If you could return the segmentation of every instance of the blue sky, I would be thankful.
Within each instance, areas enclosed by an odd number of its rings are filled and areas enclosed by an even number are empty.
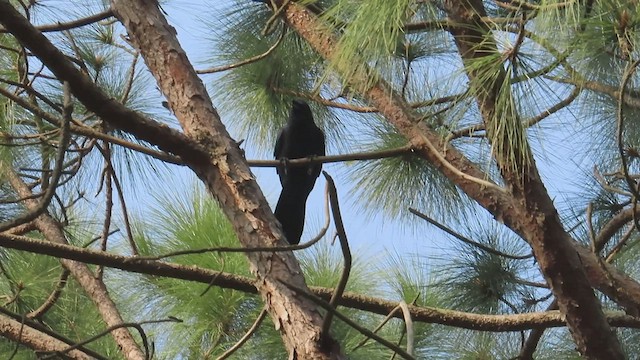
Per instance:
[[[358,201],[350,190],[352,185],[344,174],[345,164],[329,164],[324,167],[336,179],[341,201],[341,206],[350,242],[353,248],[372,255],[381,255],[386,250],[412,256],[441,256],[451,249],[452,239],[425,222],[415,221],[410,222],[391,219],[376,209],[371,216],[364,216],[362,206],[353,206]],[[545,121],[542,127],[533,130],[545,141],[532,142],[540,167],[541,174],[546,181],[547,188],[560,207],[567,198],[572,198],[580,184],[576,180],[576,175],[584,171],[585,165],[590,168],[590,159],[572,154],[574,145],[590,139],[593,134],[585,133],[581,139],[575,139],[575,128],[567,128],[566,117],[576,117],[572,112],[562,111]],[[196,67],[210,66],[206,59],[217,49],[208,48],[212,42],[207,40],[215,34],[204,26],[202,20],[209,23],[218,16],[223,16],[223,8],[230,2],[227,0],[213,3],[193,0],[180,0],[170,2],[162,7],[167,11],[169,21],[177,30],[178,36],[189,57]],[[323,222],[323,200],[324,180],[321,176],[307,204],[307,219],[303,239],[312,237]],[[280,186],[273,168],[254,168],[253,171],[265,195],[273,208],[279,194]],[[254,145],[243,143],[248,159],[271,159],[271,153],[259,152]],[[215,76],[207,75],[202,78],[210,89],[215,89]],[[237,129],[228,126],[228,130],[236,140],[243,139],[243,135]],[[229,125],[227,120],[238,114],[221,112],[222,121]],[[476,213],[481,220],[489,217],[485,210],[479,209]],[[246,0],[248,6],[256,6],[251,0]],[[428,214],[437,219],[438,214]],[[335,155],[330,148],[328,154]]]

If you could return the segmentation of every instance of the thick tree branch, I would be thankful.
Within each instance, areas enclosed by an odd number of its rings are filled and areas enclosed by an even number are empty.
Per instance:
[[[587,346],[588,348],[608,352],[610,348],[615,358],[620,354],[616,338],[612,335],[603,319],[602,312],[589,285],[576,279],[586,279],[581,266],[585,266],[592,282],[604,292],[621,302],[634,305],[638,302],[624,292],[631,288],[633,292],[640,291],[638,284],[621,274],[614,275],[625,280],[626,290],[618,291],[611,286],[610,276],[604,272],[595,256],[571,241],[567,233],[563,230],[556,212],[541,183],[536,181],[537,173],[532,173],[534,177],[528,180],[530,185],[540,185],[524,199],[505,192],[476,180],[487,178],[485,174],[453,147],[443,143],[440,137],[423,123],[418,123],[409,106],[386,84],[380,80],[367,88],[364,94],[375,107],[403,134],[409,139],[418,153],[437,167],[464,191],[494,215],[498,221],[503,222],[521,236],[536,245],[537,257],[544,259],[543,270],[547,276],[562,274],[562,281],[555,280],[555,291],[560,292],[568,300],[577,298],[580,308],[570,306],[570,301],[565,302],[563,307],[573,328],[579,327],[577,321],[587,320],[593,326],[583,326],[587,331],[578,335],[581,339],[589,339],[604,346]],[[310,12],[296,4],[288,4],[285,12],[286,20],[316,51],[329,60],[334,57],[337,41],[333,33]],[[350,77],[354,73],[336,66],[337,72],[348,77],[343,80],[356,88],[362,88],[361,79],[367,79],[365,70]],[[568,259],[571,266],[552,267],[561,263],[543,255],[555,255],[553,251],[545,252],[541,245],[551,245],[562,257]],[[467,28],[477,32],[479,18],[466,14],[455,21],[468,23]],[[473,49],[484,49],[486,45],[468,44],[468,50],[461,49],[461,54],[474,54]],[[481,33],[476,33],[475,40],[482,42],[484,38]],[[538,193],[543,197],[541,201],[530,198]],[[459,2],[450,6],[451,11],[458,10]],[[487,91],[495,96],[497,90],[490,87]],[[584,344],[578,344],[582,351],[586,351]],[[482,102],[490,103],[491,97]]]
[[[132,43],[138,48],[143,59],[175,114],[185,134],[201,147],[207,149],[207,156],[195,159],[183,158],[205,184],[210,192],[216,199],[233,226],[240,242],[246,248],[271,246],[284,244],[284,237],[276,219],[255,180],[237,143],[231,138],[217,113],[203,84],[178,41],[174,30],[168,23],[155,3],[141,0],[111,0],[112,10],[127,30]],[[246,252],[252,271],[258,279],[257,288],[267,307],[268,311],[281,334],[285,347],[292,358],[319,359],[343,359],[339,347],[326,347],[319,341],[322,322],[322,318],[315,304],[283,285],[287,283],[302,288],[306,287],[299,264],[291,252]]]
[[[37,352],[61,351],[70,345],[58,339],[20,322],[5,315],[0,315],[0,336],[1,336],[15,343],[29,348]],[[90,360],[96,358],[80,350],[71,350],[66,355],[69,359],[80,360]]]
[[[204,87],[175,38],[175,32],[166,22],[155,2],[137,1],[113,1],[112,9],[128,30],[130,39],[136,44],[181,124],[186,135],[150,120],[131,110],[106,95],[5,0],[0,0],[0,23],[47,66],[61,80],[68,81],[73,93],[79,101],[109,124],[181,157],[203,181],[217,200],[235,228],[241,242],[245,247],[268,246],[284,241],[274,216],[248,168],[238,145],[229,136],[219,118]],[[342,358],[339,353],[327,354],[319,346],[318,340],[322,318],[312,302],[296,294],[281,284],[288,282],[300,287],[306,287],[299,266],[292,254],[255,252],[248,255],[253,270],[259,278],[259,288],[273,318],[281,331],[286,349],[302,358],[333,359]]]
[[[113,326],[124,322],[104,283],[98,280],[86,264],[61,258],[60,262],[73,276],[96,306],[98,311],[107,325]],[[59,223],[55,221],[46,211],[34,220],[36,227],[44,236],[50,242],[62,245],[69,245]],[[118,328],[111,333],[115,341],[121,348],[123,355],[126,359],[139,360],[146,358],[129,332],[126,328]],[[31,194],[31,190],[15,173],[12,169],[5,169],[5,175],[11,185],[15,190],[19,196],[27,196]],[[30,199],[24,201],[27,209],[30,210],[37,208],[38,204],[36,200]]]
[[[189,265],[183,265],[119,255],[62,244],[54,243],[6,233],[0,233],[0,247],[30,252],[92,264],[115,268],[131,272],[184,280],[236,290],[252,294],[257,294],[256,284],[257,280],[242,276]],[[499,332],[528,330],[534,328],[561,327],[565,325],[559,312],[530,313],[510,315],[497,315],[477,314],[437,308],[409,305],[412,319],[416,322],[432,323],[473,330]],[[395,310],[399,303],[378,298],[347,292],[341,296],[338,305],[346,307],[384,315],[392,313],[395,318],[403,318],[402,314]],[[618,313],[608,313],[607,318],[612,326],[640,328],[640,318]],[[334,293],[334,288],[311,287],[311,292],[322,299],[328,301]]]
[[[493,187],[486,187],[468,178],[485,179],[490,178],[481,169],[450,144],[444,141],[438,134],[423,123],[417,123],[409,106],[400,98],[393,93],[385,83],[380,82],[371,87],[366,93],[370,100],[391,123],[414,145],[414,153],[432,163],[469,196],[476,201],[497,219],[525,239],[528,225],[524,220],[531,216],[514,197]],[[640,284],[633,279],[607,264],[603,265],[593,253],[575,240],[572,244],[578,254],[587,273],[590,283],[632,313],[637,313],[640,308]],[[304,37],[314,49],[324,57],[330,59],[334,56],[337,40],[331,32],[308,11],[292,3],[285,14],[290,25]],[[459,172],[452,171],[446,162],[465,174],[469,177],[460,176]],[[359,83],[352,78],[351,80],[356,82],[354,88],[359,88]],[[426,144],[431,142],[432,146]]]
[[[522,225],[523,237],[531,246],[542,272],[554,294],[561,312],[566,315],[568,325],[580,353],[587,358],[600,358],[623,359],[623,354],[619,341],[606,321],[603,311],[588,281],[579,256],[571,245],[572,240],[564,229],[556,209],[541,180],[528,143],[516,140],[526,138],[523,133],[514,135],[507,139],[498,134],[497,129],[506,121],[520,121],[507,114],[501,114],[504,110],[499,106],[500,94],[510,90],[505,88],[506,74],[502,66],[482,71],[472,65],[476,61],[497,55],[498,50],[488,25],[479,18],[487,15],[481,0],[470,0],[465,2],[445,1],[445,8],[450,18],[467,26],[451,30],[463,62],[468,65],[467,74],[477,90],[476,95],[481,114],[494,148],[495,157],[505,182],[509,185],[511,195],[523,211]],[[488,76],[485,71],[496,72]]]
[[[6,0],[0,0],[0,21],[13,36],[43,62],[60,81],[68,81],[72,92],[76,98],[97,115],[115,127],[130,133],[140,139],[157,146],[164,151],[192,159],[206,158],[206,152],[193,141],[180,132],[151,120],[136,112],[127,108],[119,102],[105,94],[87,75],[75,67],[73,63],[40,32],[32,25]]]

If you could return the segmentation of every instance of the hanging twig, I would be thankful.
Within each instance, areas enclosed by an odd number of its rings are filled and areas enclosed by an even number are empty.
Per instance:
[[[96,194],[96,196],[100,193],[103,186],[105,190],[105,207],[102,233],[100,241],[100,249],[103,251],[107,251],[107,246],[113,211],[113,187],[111,174],[113,170],[111,163],[111,150],[108,142],[105,142],[104,147],[97,146],[99,149],[103,149],[102,153],[104,158],[104,165],[101,178],[102,178],[101,185]],[[102,279],[104,267],[98,265],[95,278]]]
[[[106,164],[105,172],[105,176],[109,176],[113,181],[113,185],[115,185],[116,190],[119,200],[122,212],[127,239],[134,255],[139,255],[139,252],[135,243],[127,209],[126,202],[121,184],[111,164],[110,153],[107,148],[102,148],[98,143],[96,146],[103,156],[105,160]],[[112,183],[109,180],[108,184]]]
[[[408,305],[403,299],[399,304],[399,305],[402,310],[405,323],[407,338],[406,352],[413,357],[414,349],[414,342],[415,337],[413,323]]]
[[[523,344],[517,359],[522,360],[532,360],[533,356],[538,344],[544,333],[545,328],[537,328],[531,330],[528,337]],[[557,300],[555,300],[547,307],[546,311],[558,310]]]
[[[624,104],[623,100],[627,83],[637,68],[640,63],[640,59],[633,62],[634,63],[629,64],[623,76],[618,95],[617,124],[617,142],[621,163],[621,169],[630,191],[633,196],[632,198],[634,209],[637,204],[637,202],[640,197],[640,193],[638,190],[638,186],[634,180],[630,176],[628,171],[626,158],[622,135],[624,126],[624,113],[623,115]],[[633,220],[637,230],[640,231],[640,223],[634,211]]]
[[[348,244],[348,242],[339,206],[337,191],[335,184],[331,176],[325,171],[321,171],[326,179],[332,213],[336,230],[340,243],[344,261],[342,274],[339,282],[335,289],[333,294],[328,304],[335,309],[345,289],[349,278],[352,262],[352,258]],[[328,312],[325,316],[321,331],[321,336],[328,336],[331,325],[333,314],[332,312]]]

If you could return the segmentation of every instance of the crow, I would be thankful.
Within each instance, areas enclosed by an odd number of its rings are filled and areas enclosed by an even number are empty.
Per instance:
[[[299,244],[304,225],[306,201],[321,171],[322,165],[318,163],[294,166],[288,164],[286,160],[317,156],[325,156],[325,137],[323,131],[315,125],[312,112],[308,104],[300,100],[293,100],[288,122],[281,130],[274,149],[274,158],[281,160],[281,164],[276,168],[282,186],[282,190],[274,214],[282,225],[283,231],[288,242],[293,245]]]

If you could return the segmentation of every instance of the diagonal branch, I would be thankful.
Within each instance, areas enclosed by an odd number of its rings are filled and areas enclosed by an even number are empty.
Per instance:
[[[203,148],[207,149],[207,154],[193,158],[183,158],[212,194],[231,223],[243,247],[250,248],[280,245],[286,243],[283,234],[265,198],[257,184],[236,141],[231,138],[212,103],[205,87],[177,39],[175,32],[168,23],[155,2],[143,0],[112,0],[111,5],[116,16],[125,27],[132,44],[136,46],[181,126],[186,136]],[[336,341],[320,342],[322,319],[314,303],[294,292],[283,284],[291,284],[300,288],[306,288],[302,271],[292,252],[246,252],[246,256],[257,279],[257,288],[273,321],[277,326],[285,346],[291,357],[318,359],[343,359],[339,346],[323,346]]]
[[[637,305],[638,301],[621,291],[613,289],[609,280],[612,276],[604,272],[595,256],[574,242],[563,229],[552,202],[539,179],[534,165],[524,173],[532,177],[525,180],[530,190],[523,199],[523,193],[510,194],[485,180],[479,180],[489,178],[461,153],[448,144],[444,144],[440,136],[423,123],[417,123],[409,106],[382,79],[369,86],[363,86],[363,79],[367,79],[371,70],[362,64],[358,72],[335,65],[335,69],[353,89],[365,89],[364,95],[414,146],[416,153],[432,163],[467,194],[492,213],[497,220],[501,221],[533,245],[534,251],[544,273],[549,278],[553,277],[554,291],[567,301],[562,301],[561,309],[565,313],[573,331],[577,332],[576,339],[581,352],[602,351],[616,358],[620,357],[619,344],[608,327],[601,310],[585,277],[583,265],[591,276],[591,280],[604,292],[621,302]],[[334,35],[313,13],[294,3],[288,5],[285,11],[286,21],[323,57],[330,60],[335,56],[337,40]],[[488,50],[483,42],[485,38],[478,30],[478,20],[482,14],[477,15],[457,2],[450,2],[449,9],[451,14],[464,10],[464,14],[453,20],[464,24],[454,36],[466,38],[466,49],[460,49],[460,53],[469,56],[475,56],[477,49]],[[491,95],[481,101],[481,108],[495,102],[496,86],[490,86],[487,92]],[[640,291],[638,284],[622,274],[616,274],[617,277],[623,278],[634,292]],[[490,108],[485,108],[482,112],[485,117],[493,113]],[[560,254],[564,261],[553,261],[555,254]],[[476,8],[482,9],[482,3],[476,2]],[[489,54],[498,51],[490,47]],[[571,306],[573,300],[581,306]],[[475,34],[463,33],[472,30]],[[586,319],[585,327],[580,323]],[[518,183],[509,181],[512,186]],[[550,247],[547,251],[542,245]],[[519,178],[510,180],[523,181]],[[577,327],[585,328],[584,332]],[[515,169],[522,165],[516,164]]]
[[[504,224],[525,239],[529,222],[535,220],[538,210],[532,213],[523,207],[520,201],[493,186],[487,187],[470,179],[489,179],[488,175],[453,146],[443,140],[438,134],[423,123],[417,123],[409,105],[392,92],[387,84],[380,81],[367,89],[366,94],[370,101],[391,124],[413,144],[415,154],[430,162],[470,197],[492,214],[496,220]],[[630,277],[607,264],[603,265],[592,252],[574,240],[573,249],[579,256],[592,285],[632,313],[640,312],[640,284]],[[335,53],[337,41],[332,32],[310,12],[292,3],[285,13],[288,23],[321,55],[327,59],[332,59]],[[356,84],[352,88],[361,88],[358,77],[346,79]],[[461,171],[468,176],[461,176]],[[451,165],[457,170],[453,172]],[[348,74],[348,69],[343,71]],[[565,232],[564,237],[569,237]]]
[[[502,66],[495,68],[493,76],[486,76],[482,70],[469,66],[466,73],[477,89],[477,101],[494,150],[494,155],[504,179],[511,191],[511,195],[526,215],[523,222],[523,237],[530,245],[543,274],[550,285],[562,313],[566,315],[567,323],[579,351],[584,357],[623,359],[619,341],[607,323],[602,309],[587,279],[579,256],[573,248],[572,240],[564,229],[555,207],[539,175],[530,147],[526,141],[516,141],[512,139],[526,139],[521,128],[517,128],[521,133],[508,138],[498,134],[497,130],[502,124],[512,118],[498,105],[501,92],[511,91],[505,85],[506,74]],[[487,15],[481,0],[471,0],[467,2],[445,1],[445,9],[449,17],[465,25],[451,30],[462,60],[467,64],[498,54],[498,50],[489,27],[479,18]]]
[[[0,336],[1,336],[17,344],[20,344],[31,349],[38,352],[51,351],[59,351],[68,347],[68,344],[37,329],[2,314],[0,317]],[[66,353],[66,358],[76,360],[89,360],[98,358],[105,359],[101,356],[95,357],[78,349]]]
[[[113,326],[124,322],[115,304],[111,298],[104,283],[96,278],[88,266],[83,263],[62,258],[60,262],[73,276],[96,306],[98,311],[107,325]],[[34,220],[36,227],[44,236],[50,242],[64,245],[69,245],[59,223],[45,212]],[[130,332],[124,328],[113,329],[112,335],[115,341],[121,348],[124,356],[128,359],[145,359],[144,355],[136,343]],[[20,196],[27,196],[31,194],[31,190],[13,170],[10,169],[4,173],[10,184]],[[26,208],[29,210],[35,209],[39,204],[36,200],[30,199],[24,201]]]

